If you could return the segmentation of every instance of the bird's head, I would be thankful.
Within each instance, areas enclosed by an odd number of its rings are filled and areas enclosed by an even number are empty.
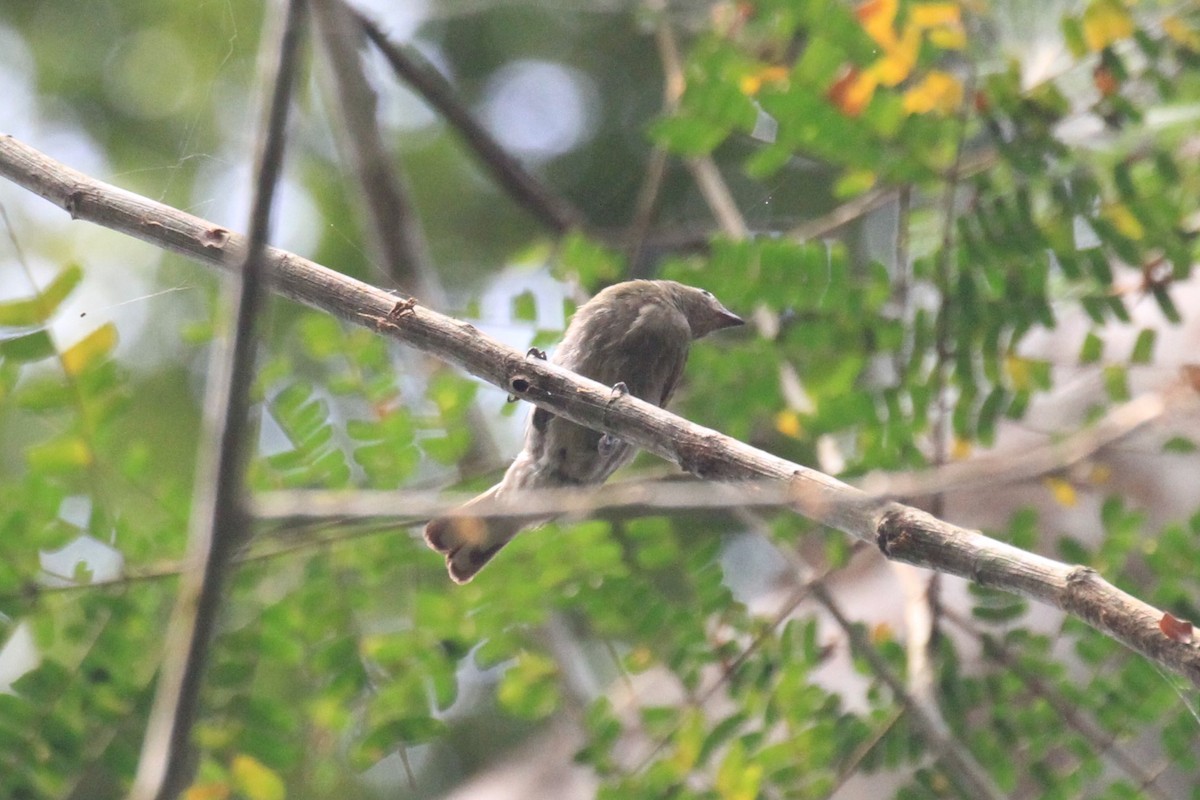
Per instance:
[[[743,325],[744,320],[729,310],[709,291],[671,281],[661,281],[678,307],[684,314],[690,326],[693,338],[700,338],[714,331],[725,328]]]

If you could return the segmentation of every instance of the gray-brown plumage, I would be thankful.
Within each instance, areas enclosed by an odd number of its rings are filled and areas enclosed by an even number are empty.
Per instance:
[[[719,329],[744,324],[707,291],[670,281],[635,280],[610,286],[578,309],[551,361],[608,386],[623,383],[630,394],[662,407],[669,401],[684,368],[692,340]],[[523,448],[500,482],[464,506],[499,498],[511,490],[593,485],[601,483],[633,457],[636,449],[612,436],[593,431],[538,408],[530,415]],[[424,529],[428,546],[445,555],[450,576],[458,583],[466,583],[521,530],[546,521],[542,519],[456,516],[432,519]]]

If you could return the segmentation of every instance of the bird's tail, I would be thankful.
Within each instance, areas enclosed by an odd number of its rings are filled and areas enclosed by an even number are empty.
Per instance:
[[[485,518],[462,515],[456,515],[431,519],[424,529],[424,539],[432,549],[445,555],[449,575],[456,583],[463,584],[468,582],[510,541],[522,530],[537,522],[529,518],[515,517],[497,517]],[[466,504],[462,509],[467,509],[472,505],[495,497],[499,488],[498,484]]]

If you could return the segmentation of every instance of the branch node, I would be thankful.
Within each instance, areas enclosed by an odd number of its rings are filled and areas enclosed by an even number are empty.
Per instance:
[[[1071,569],[1066,578],[1068,590],[1074,590],[1079,588],[1085,584],[1090,583],[1098,574],[1095,569],[1086,566],[1076,565]]]
[[[221,249],[226,245],[231,235],[229,230],[218,226],[213,226],[205,230],[201,237],[201,243],[205,248],[214,249]]]
[[[685,449],[676,448],[676,460],[684,470],[706,480],[719,480],[724,477],[730,476],[731,472],[721,453],[720,439],[706,435],[694,446],[690,446]]]
[[[902,549],[907,546],[910,535],[909,527],[906,523],[904,510],[899,508],[885,513],[878,524],[876,531],[876,544],[883,555],[888,558],[892,558],[893,547]]]
[[[78,210],[85,196],[84,190],[80,189],[76,189],[68,194],[63,205],[64,210],[66,210],[72,220],[79,219]]]

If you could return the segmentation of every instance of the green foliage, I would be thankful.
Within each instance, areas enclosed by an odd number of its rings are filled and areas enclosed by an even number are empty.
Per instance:
[[[468,106],[505,61],[544,57],[588,70],[600,98],[589,143],[535,170],[585,211],[590,224],[553,242],[492,186],[449,129],[391,129],[450,296],[484,320],[496,313],[528,330],[541,310],[530,290],[481,310],[478,271],[553,251],[550,273],[589,292],[626,277],[654,275],[705,287],[753,323],[695,344],[674,410],[786,458],[815,466],[835,450],[843,477],[927,467],[997,443],[1034,405],[1079,373],[1097,380],[1092,418],[1139,392],[1190,309],[1174,298],[1195,262],[1200,175],[1188,112],[1200,98],[1200,19],[1193,8],[1157,18],[1112,0],[1093,0],[1060,20],[1071,69],[1039,80],[989,38],[1002,10],[947,3],[766,0],[718,4],[711,17],[664,12],[682,48],[683,93],[656,119],[661,67],[627,16],[502,5],[429,23]],[[892,684],[806,599],[778,621],[760,613],[794,587],[797,552],[850,582],[851,542],[787,514],[731,511],[558,521],[517,539],[474,584],[454,587],[411,527],[340,522],[261,533],[240,554],[211,656],[197,729],[196,797],[361,797],[393,755],[414,771],[414,788],[387,784],[387,796],[436,795],[440,758],[453,759],[455,778],[551,720],[577,720],[586,737],[576,759],[600,777],[600,798],[827,798],[857,772],[890,774],[900,798],[969,797]],[[123,797],[136,768],[192,503],[203,352],[219,327],[209,291],[169,309],[148,292],[148,328],[76,317],[67,304],[110,271],[27,222],[13,227],[40,264],[58,265],[26,283],[14,266],[0,319],[0,640],[30,633],[40,660],[0,696],[0,797],[67,797],[96,780],[95,797]],[[1006,795],[1133,798],[1153,779],[1116,757],[1135,741],[1177,786],[1198,784],[1197,726],[1188,689],[1073,618],[1048,628],[1042,608],[994,588],[973,586],[943,610],[933,656],[934,695],[955,743],[982,764]],[[204,172],[236,150],[217,121],[250,104],[258,5],[108,3],[81,39],[57,17],[66,6],[53,1],[0,11],[29,48],[41,106],[71,113],[108,159],[102,176],[185,208],[219,203]],[[457,370],[396,349],[369,329],[279,303],[264,330],[253,412],[271,449],[251,463],[253,489],[424,490],[479,476],[470,456],[501,401]],[[1181,619],[1200,620],[1200,516],[1173,522],[1116,489],[1101,502],[1075,471],[1046,479],[1053,499],[1087,520],[1095,536],[1059,537],[1046,509],[1016,508],[998,539],[1084,565]],[[343,172],[301,137],[289,143],[301,190],[315,210],[313,253],[326,264],[367,276],[366,234]],[[674,248],[674,224],[710,221],[675,158],[713,158],[754,234]],[[630,220],[650,146],[669,154],[649,230],[609,236]],[[84,538],[121,554],[122,573],[107,577],[87,558],[48,574],[41,560]],[[901,683],[909,676],[902,634],[881,624],[857,629]],[[875,197],[902,209],[889,245],[852,204]],[[1193,471],[1195,443],[1176,435],[1160,456]],[[198,273],[164,262],[161,287],[194,289]],[[735,539],[750,540],[775,571],[737,561]],[[1082,147],[1065,135],[1081,118],[1105,131]],[[820,215],[823,234],[805,242],[787,232]],[[886,610],[900,601],[882,593],[867,602]]]

